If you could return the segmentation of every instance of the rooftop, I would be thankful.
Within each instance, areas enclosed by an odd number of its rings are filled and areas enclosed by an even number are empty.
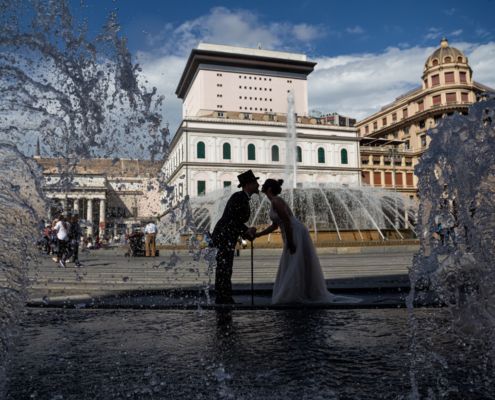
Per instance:
[[[222,45],[205,43],[200,43],[197,48],[199,50],[203,50],[227,53],[236,54],[242,54],[252,56],[275,58],[278,58],[286,60],[307,61],[306,54],[285,52],[271,50],[267,50],[259,48],[248,48],[233,46]]]

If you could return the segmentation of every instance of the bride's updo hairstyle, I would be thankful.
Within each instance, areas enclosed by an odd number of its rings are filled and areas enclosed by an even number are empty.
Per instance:
[[[282,190],[282,185],[284,181],[281,179],[276,180],[274,179],[268,179],[263,183],[262,188],[262,192],[266,194],[267,189],[270,188],[273,194],[276,195],[280,194]]]

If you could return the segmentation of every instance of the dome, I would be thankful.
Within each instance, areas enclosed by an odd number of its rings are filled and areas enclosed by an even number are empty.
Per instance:
[[[468,61],[466,56],[459,50],[453,47],[450,47],[448,42],[446,38],[443,38],[440,43],[440,47],[431,54],[426,61],[425,65],[425,69],[426,69],[440,65],[454,63],[459,63],[467,65]]]

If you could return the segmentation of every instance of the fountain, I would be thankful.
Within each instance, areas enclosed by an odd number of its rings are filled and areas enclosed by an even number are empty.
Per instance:
[[[67,302],[60,308],[24,307],[27,271],[34,263],[33,237],[47,206],[40,189],[40,170],[8,140],[29,152],[39,133],[45,151],[67,160],[60,165],[71,185],[71,167],[81,157],[149,152],[151,156],[164,148],[150,105],[151,93],[141,91],[123,42],[116,35],[118,28],[112,18],[102,39],[113,43],[118,61],[105,66],[94,56],[91,43],[71,34],[66,2],[35,2],[35,22],[32,34],[19,35],[14,1],[2,3],[2,47],[21,50],[18,55],[0,57],[4,92],[1,111],[0,177],[1,265],[8,281],[0,293],[1,386],[7,399],[125,398],[244,399],[420,398],[473,399],[493,397],[494,277],[493,271],[494,99],[473,106],[468,117],[454,116],[430,133],[433,142],[419,167],[421,203],[418,232],[422,247],[411,271],[412,290],[409,299],[409,307],[435,293],[437,300],[448,307],[411,310],[411,331],[407,313],[393,304],[391,308],[372,309],[238,310],[178,309],[156,311],[143,300],[138,309],[91,308],[92,301],[71,309]],[[325,232],[332,231],[338,240],[345,241],[347,231],[355,232],[359,240],[366,240],[367,231],[372,229],[379,240],[387,237],[387,231],[402,235],[414,212],[406,201],[390,192],[333,185],[296,187],[297,173],[292,164],[283,195],[292,206],[297,216],[312,229],[315,240]],[[186,200],[164,217],[167,240],[174,242],[183,234],[205,232],[215,223],[230,194],[228,190]],[[182,255],[172,252],[165,264],[144,266],[145,274],[163,274],[180,269],[200,270],[199,257],[211,258],[211,254],[199,253],[200,244],[194,241],[192,257],[181,261]],[[253,199],[252,224],[261,225],[268,223],[266,199]],[[148,129],[136,129],[143,124],[154,129],[152,149],[135,145]],[[104,129],[113,123],[120,124],[121,112],[136,105],[126,129]],[[443,243],[434,238],[433,228],[440,221],[451,230]],[[60,35],[67,40],[67,51],[61,51],[64,42],[49,46]],[[22,115],[24,124],[12,124],[13,114]],[[119,146],[123,134],[133,146]],[[54,66],[61,69],[60,75],[49,73]],[[375,295],[379,302],[386,300],[381,292]],[[40,64],[46,68],[29,70]],[[15,335],[16,349],[11,351]]]
[[[446,331],[456,336],[459,345],[458,352],[459,359],[467,358],[470,351],[481,357],[467,378],[486,390],[493,389],[494,379],[491,373],[495,359],[495,272],[493,262],[495,255],[494,249],[495,227],[494,217],[495,199],[495,97],[490,94],[488,100],[477,103],[470,107],[468,116],[457,115],[443,120],[438,126],[429,132],[432,141],[416,170],[419,180],[419,193],[421,200],[417,230],[422,245],[410,272],[411,292],[408,298],[408,306],[412,312],[413,299],[436,295],[439,303],[446,305],[449,313],[446,322]],[[432,341],[420,340],[413,335],[412,348],[412,385],[415,398],[419,398],[420,388],[425,386],[420,371],[426,368],[434,368],[438,374],[438,384],[430,390],[439,394],[451,391],[446,385],[449,373],[449,365],[443,359],[444,355],[437,351],[432,351]],[[431,329],[431,324],[421,324],[411,313],[413,332],[423,329]],[[440,235],[437,228],[440,224]]]
[[[324,235],[334,241],[356,240],[360,241],[375,240],[386,240],[394,237],[401,240],[413,236],[412,228],[416,212],[416,203],[398,193],[371,187],[356,187],[327,183],[297,184],[297,143],[296,120],[294,110],[294,95],[289,91],[288,100],[288,113],[287,122],[285,180],[284,189],[281,195],[290,206],[294,213],[313,233],[313,239],[317,242]],[[221,215],[225,205],[232,192],[232,188],[226,188],[191,200],[190,205],[194,229],[182,232],[197,233],[212,231],[214,225]],[[269,204],[262,194],[261,199],[255,196],[251,201],[251,216],[250,225],[260,226],[269,225]],[[192,226],[190,220],[187,225]]]

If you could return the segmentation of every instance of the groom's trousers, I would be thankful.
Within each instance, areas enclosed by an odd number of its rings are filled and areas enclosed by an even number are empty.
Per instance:
[[[215,282],[216,303],[232,301],[232,285],[231,280],[233,267],[234,255],[235,250],[230,248],[225,248],[219,247],[217,252],[216,259],[217,267],[216,265]]]

